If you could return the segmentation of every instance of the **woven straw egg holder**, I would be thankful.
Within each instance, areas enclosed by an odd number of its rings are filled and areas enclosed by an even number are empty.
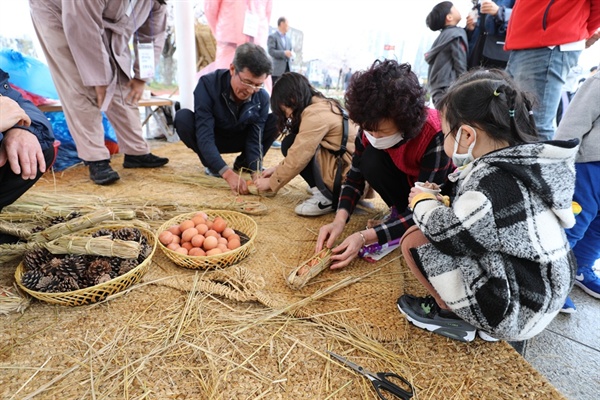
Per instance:
[[[235,211],[225,210],[210,210],[205,212],[211,220],[218,216],[222,217],[227,222],[227,226],[231,228],[239,234],[243,234],[247,239],[239,248],[220,254],[208,256],[191,256],[181,254],[167,248],[167,247],[158,241],[158,245],[166,256],[178,266],[189,269],[215,269],[224,268],[238,263],[249,255],[254,249],[254,243],[257,232],[257,224],[252,218],[246,215]],[[163,232],[172,226],[180,223],[185,220],[192,218],[201,211],[197,211],[180,215],[165,222],[157,231],[157,237]]]

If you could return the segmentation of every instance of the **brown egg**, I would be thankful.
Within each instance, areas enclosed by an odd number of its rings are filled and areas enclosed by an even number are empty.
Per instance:
[[[199,216],[203,218],[204,220],[208,220],[208,215],[204,212],[198,212],[193,216]]]
[[[219,243],[217,247],[219,249],[224,253],[228,251],[229,251],[229,250],[226,244]]]
[[[186,241],[186,242],[181,243],[180,247],[182,247],[189,251],[190,250],[194,247],[191,243],[191,242]]]
[[[204,256],[207,254],[201,248],[195,247],[188,251],[188,255],[191,256]]]
[[[225,228],[221,234],[224,238],[227,238],[233,234],[235,234],[235,232],[232,228],[228,227],[226,228]]]
[[[206,224],[209,230],[210,228],[211,230],[213,222],[210,220],[206,220]]]
[[[188,254],[188,250],[187,249],[183,247],[180,247],[176,249],[175,252],[183,255],[187,255]]]
[[[172,242],[170,243],[180,244],[181,240],[181,237],[178,235],[173,235],[172,240]]]
[[[191,242],[193,246],[198,248],[202,246],[205,239],[204,235],[198,234],[193,237],[192,236]]]
[[[227,245],[228,249],[233,250],[239,248],[241,245],[240,240],[235,238],[230,240],[229,241]]]
[[[181,246],[177,243],[169,243],[171,244],[167,245],[167,248],[174,251],[180,247]]]
[[[168,228],[168,230],[174,235],[180,235],[181,233],[181,229],[180,231],[179,225],[174,225]]]
[[[187,228],[189,229],[184,230],[181,236],[182,241],[187,242],[191,241],[192,237],[193,237],[198,234],[198,230],[194,227]]]
[[[208,230],[208,226],[204,223],[196,225],[196,229],[198,230],[198,233],[204,235]]]
[[[203,245],[203,249],[207,251],[216,248],[218,244],[218,241],[216,237],[212,236],[206,236]]]
[[[227,223],[222,217],[218,216],[213,220],[213,222],[212,229],[219,233],[223,232],[223,230],[227,227]]]
[[[191,220],[185,220],[180,223],[179,227],[181,231],[182,232],[183,232],[188,229],[195,226],[196,224]]]
[[[209,229],[204,235],[205,237],[212,236],[216,237],[216,238],[220,237],[220,234],[217,232],[211,229]]]
[[[201,216],[197,215],[190,219],[193,221],[195,225],[203,224],[207,221]]]
[[[226,238],[222,237],[218,237],[218,243],[220,244],[224,244],[226,245],[228,241],[227,240]]]
[[[166,230],[166,231],[161,232],[159,236],[159,241],[165,246],[171,243],[174,235],[170,231]]]
[[[207,257],[208,256],[217,255],[222,253],[222,250],[218,248],[214,248],[206,252]]]
[[[241,239],[239,235],[234,233],[235,234],[230,235],[227,239],[229,240],[227,241],[230,241],[234,239],[237,239],[241,244]]]

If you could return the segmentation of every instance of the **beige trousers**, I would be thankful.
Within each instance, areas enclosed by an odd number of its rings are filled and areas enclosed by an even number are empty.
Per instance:
[[[104,143],[104,129],[102,123],[102,114],[96,103],[96,94],[93,86],[84,86],[71,52],[60,21],[61,16],[45,8],[31,6],[31,13],[34,26],[46,59],[63,108],[68,126],[77,148],[79,158],[86,161],[96,161],[110,158],[110,154]],[[138,105],[126,103],[125,98],[129,91],[127,85],[129,78],[117,67],[117,82],[114,95],[106,112],[107,117],[115,131],[121,152],[130,155],[141,155],[150,153],[149,147],[143,137]],[[94,67],[98,68],[108,68],[103,63]],[[115,64],[111,59],[112,66],[107,66],[115,70]]]

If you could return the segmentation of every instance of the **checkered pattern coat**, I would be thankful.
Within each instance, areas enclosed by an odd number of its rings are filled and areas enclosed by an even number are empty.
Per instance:
[[[417,248],[414,253],[425,275],[448,306],[464,320],[500,339],[523,340],[532,337],[544,329],[561,307],[572,286],[576,265],[563,230],[575,224],[571,206],[575,177],[574,160],[577,152],[578,140],[544,142],[514,146],[492,152],[476,160],[451,176],[455,183],[455,195],[449,208],[432,199],[421,200],[414,207],[414,221],[431,243]]]

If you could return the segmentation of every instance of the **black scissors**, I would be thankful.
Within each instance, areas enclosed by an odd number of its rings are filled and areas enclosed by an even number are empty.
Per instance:
[[[386,372],[373,373],[356,364],[349,361],[343,357],[327,350],[328,354],[342,363],[368,378],[371,382],[380,399],[387,400],[388,398],[381,392],[390,393],[395,397],[404,400],[408,400],[412,397],[414,393],[412,385],[404,378],[394,373]],[[387,378],[393,378],[392,380],[399,382],[402,386],[400,386]]]

